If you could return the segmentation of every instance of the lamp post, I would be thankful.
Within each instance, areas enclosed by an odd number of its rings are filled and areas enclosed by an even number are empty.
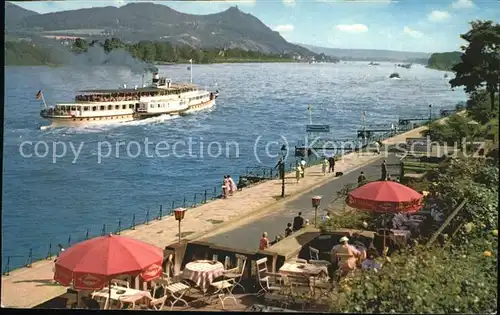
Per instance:
[[[178,222],[178,241],[180,244],[181,240],[181,221],[183,220],[186,210],[185,208],[175,208],[174,211],[175,218]]]
[[[428,105],[429,109],[429,124],[432,120],[432,104],[430,104]]]
[[[283,144],[281,148],[282,156],[282,158],[280,168],[281,177],[282,181],[282,188],[281,197],[285,197],[285,162],[287,150],[287,148],[285,144]]]
[[[322,197],[323,196],[316,196],[312,197],[312,206],[314,207],[315,211],[314,224],[316,228],[317,226],[317,210],[320,205]]]

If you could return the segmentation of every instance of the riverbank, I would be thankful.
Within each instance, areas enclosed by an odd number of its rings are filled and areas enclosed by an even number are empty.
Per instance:
[[[280,196],[281,190],[281,181],[276,179],[267,181],[252,187],[246,188],[227,199],[220,199],[188,210],[182,224],[182,236],[190,240],[198,238],[209,233],[217,233],[241,224],[241,220],[253,220],[265,214],[272,213],[281,205],[298,197],[332,180],[336,180],[333,174],[322,175],[321,170],[321,165],[315,165],[306,169],[306,177],[296,184],[294,173],[288,173],[286,177],[286,196],[283,200]],[[11,271],[9,276],[2,276],[2,294],[1,298],[3,305],[15,308],[31,308],[65,293],[67,289],[52,282],[53,274],[53,256],[47,259],[33,263],[31,268],[22,268]],[[143,225],[136,226],[135,230],[122,231],[121,234],[145,241],[163,248],[178,239],[177,222],[172,215]],[[381,157],[370,153],[349,153],[342,157],[336,164],[336,171],[347,173],[372,162]],[[423,127],[418,128],[396,136],[394,141],[398,141],[408,137],[419,137]]]

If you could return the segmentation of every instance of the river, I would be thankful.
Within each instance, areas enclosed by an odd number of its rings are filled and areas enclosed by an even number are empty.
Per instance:
[[[221,92],[215,108],[192,115],[173,119],[156,118],[139,122],[74,129],[63,128],[40,130],[40,126],[48,124],[39,117],[40,101],[34,98],[37,91],[42,90],[47,103],[71,101],[78,89],[115,88],[126,83],[129,87],[141,84],[141,77],[124,68],[89,67],[85,68],[57,67],[5,67],[5,109],[2,232],[2,269],[8,256],[12,256],[10,266],[19,266],[25,263],[31,247],[35,258],[47,255],[50,241],[54,253],[58,242],[66,246],[70,234],[72,243],[84,239],[88,228],[91,237],[100,234],[105,223],[107,232],[116,231],[119,219],[122,227],[129,226],[135,213],[137,223],[143,223],[148,209],[151,217],[158,215],[159,206],[169,209],[173,200],[180,207],[185,196],[190,204],[196,192],[198,203],[207,188],[210,197],[215,186],[219,188],[224,174],[231,174],[236,178],[249,166],[274,166],[282,143],[286,140],[290,147],[304,136],[309,117],[307,107],[311,105],[313,123],[331,125],[333,138],[354,138],[361,123],[362,111],[366,110],[366,124],[392,122],[405,117],[428,116],[429,103],[437,116],[442,108],[453,108],[457,102],[465,100],[465,93],[459,89],[452,91],[442,73],[417,65],[410,69],[397,69],[402,79],[389,79],[389,74],[394,71],[394,64],[383,63],[379,66],[369,66],[364,62],[330,64],[237,64],[193,65],[193,82]],[[167,75],[175,81],[190,81],[186,65],[160,66],[160,74]],[[155,149],[162,142],[161,150]]]

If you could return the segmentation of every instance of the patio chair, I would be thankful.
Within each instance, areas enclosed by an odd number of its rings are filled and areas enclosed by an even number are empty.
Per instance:
[[[111,282],[111,284],[119,287],[130,288],[129,282],[124,280],[116,279],[112,279]]]
[[[228,280],[232,280],[234,283],[234,287],[238,286],[242,288],[243,292],[246,292],[244,287],[241,284],[241,283],[245,269],[247,260],[247,256],[236,254],[237,261],[237,265],[235,268],[229,269],[224,271],[224,277]]]
[[[256,269],[257,281],[261,289],[257,293],[258,296],[265,293],[275,291],[281,291],[284,289],[280,286],[275,285],[282,280],[280,274],[276,273],[272,273],[268,271],[267,264],[267,257],[265,257],[256,261]]]
[[[307,304],[312,305],[314,298],[314,289],[311,280],[309,276],[299,275],[287,275],[285,279],[286,279],[286,284],[288,288],[290,293],[289,295],[293,303],[302,305],[302,312]]]
[[[172,302],[170,302],[171,306],[171,311],[175,305],[178,301],[183,302],[186,306],[190,305],[183,298],[184,294],[188,292],[192,288],[184,283],[178,282],[174,282],[169,279],[159,279],[154,282],[156,282],[155,291],[157,287],[162,287],[165,293],[164,294],[165,296],[170,295],[175,300]]]
[[[217,254],[213,254],[212,259],[214,261],[218,261],[218,255]]]
[[[324,265],[329,266],[331,263],[328,261],[319,259],[319,255],[320,251],[318,249],[311,247],[309,247],[310,254],[310,258],[309,263],[314,264]]]
[[[154,310],[161,311],[163,308],[168,297],[168,295],[166,294],[159,298],[153,298],[153,299],[149,301],[149,306]]]
[[[228,270],[231,264],[231,260],[229,256],[225,256],[224,265],[224,269],[227,270]]]
[[[232,299],[236,306],[237,302],[237,301],[233,294],[232,293],[233,288],[234,290],[235,282],[231,280],[222,280],[216,282],[210,283],[211,287],[215,288],[215,293],[214,291],[213,296],[217,296],[221,302],[222,306],[222,310],[223,309],[225,308],[224,301],[227,299]]]

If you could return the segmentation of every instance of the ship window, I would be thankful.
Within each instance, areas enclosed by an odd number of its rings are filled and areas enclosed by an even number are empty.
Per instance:
[[[89,106],[84,106],[83,109],[84,111],[88,111],[89,110]]]
[[[105,106],[100,106],[100,110],[103,110],[101,111],[105,110]]]
[[[71,109],[73,111],[77,110],[76,109],[76,106],[72,106]]]
[[[134,108],[134,104],[129,104],[129,109],[133,109]]]
[[[92,109],[92,111],[96,111],[97,110],[97,106],[93,106]]]
[[[108,105],[107,109],[110,110],[114,109],[113,108],[112,105]]]
[[[122,109],[127,109],[127,105],[122,105]]]
[[[154,104],[152,104],[151,103],[150,108],[153,108],[154,106]]]
[[[115,105],[115,109],[118,110],[120,109],[120,105]]]

